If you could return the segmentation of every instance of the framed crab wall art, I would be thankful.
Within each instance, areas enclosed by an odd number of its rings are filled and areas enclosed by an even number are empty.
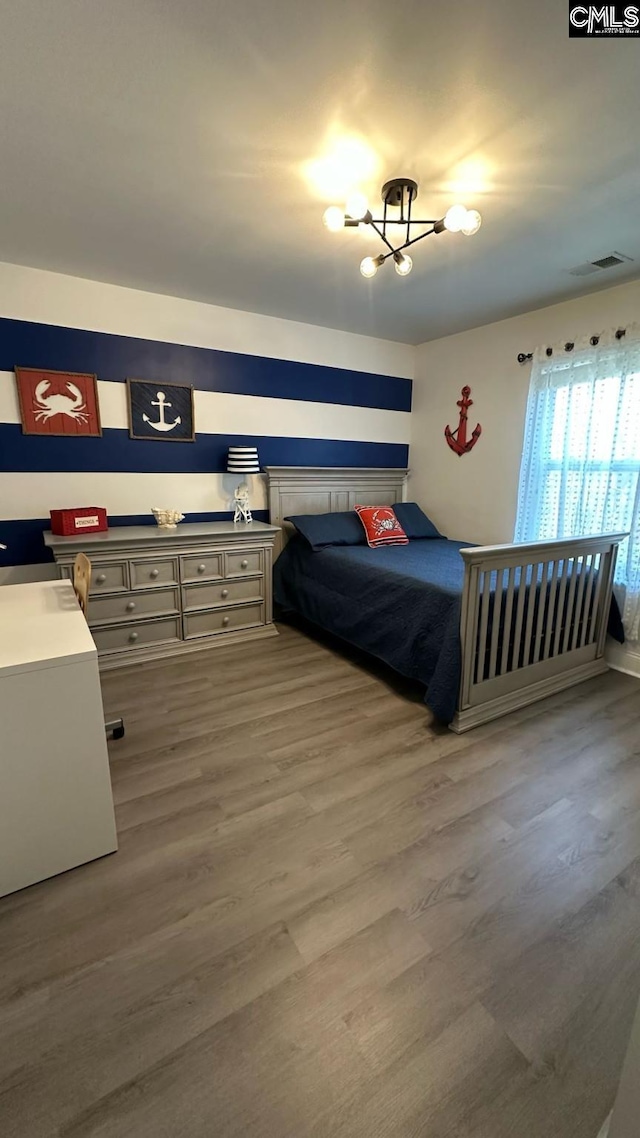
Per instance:
[[[54,371],[42,369],[15,367],[23,434],[78,436],[102,436],[100,421],[96,374]]]

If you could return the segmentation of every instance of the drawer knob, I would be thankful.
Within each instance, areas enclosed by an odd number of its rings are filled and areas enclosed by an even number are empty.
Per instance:
[[[133,611],[135,608],[135,602],[131,601],[127,603],[126,607],[127,611]]]
[[[241,568],[245,569],[246,568],[248,567],[248,561],[245,559],[244,558],[241,562]]]
[[[229,594],[229,590],[227,588],[223,588],[221,592],[221,596],[222,598],[226,598]]]
[[[159,573],[159,569],[155,568],[150,571],[150,578],[154,579],[158,577]]]
[[[204,573],[206,571],[206,567],[205,563],[200,563],[197,568],[197,572],[200,574]]]
[[[138,632],[132,631],[129,636],[129,640],[130,642],[134,642],[138,639],[138,635],[140,634],[136,633]]]
[[[104,583],[106,580],[106,575],[107,574],[101,573],[97,575],[96,580],[97,583],[100,584]]]
[[[229,616],[224,616],[222,622],[223,626],[224,626],[228,625],[229,621]]]

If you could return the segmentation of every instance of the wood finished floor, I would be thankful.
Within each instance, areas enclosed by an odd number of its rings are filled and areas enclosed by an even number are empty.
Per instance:
[[[477,1138],[594,1138],[611,1107],[640,985],[640,683],[614,672],[461,737],[435,727],[414,692],[400,690],[382,674],[286,626],[276,639],[110,674],[104,678],[105,712],[125,715],[128,736],[110,747],[120,852],[0,901],[0,1134],[5,1138]]]

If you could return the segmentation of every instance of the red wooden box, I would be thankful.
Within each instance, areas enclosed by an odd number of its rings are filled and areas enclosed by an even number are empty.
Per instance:
[[[90,532],[106,531],[108,527],[106,509],[99,507],[86,507],[82,508],[50,510],[51,526],[51,533],[60,536],[70,536]]]

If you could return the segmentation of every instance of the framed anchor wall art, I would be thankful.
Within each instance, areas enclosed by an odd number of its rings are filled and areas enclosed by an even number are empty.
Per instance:
[[[131,439],[188,442],[195,442],[194,404],[193,390],[191,386],[169,382],[153,381],[127,378],[129,432]]]

